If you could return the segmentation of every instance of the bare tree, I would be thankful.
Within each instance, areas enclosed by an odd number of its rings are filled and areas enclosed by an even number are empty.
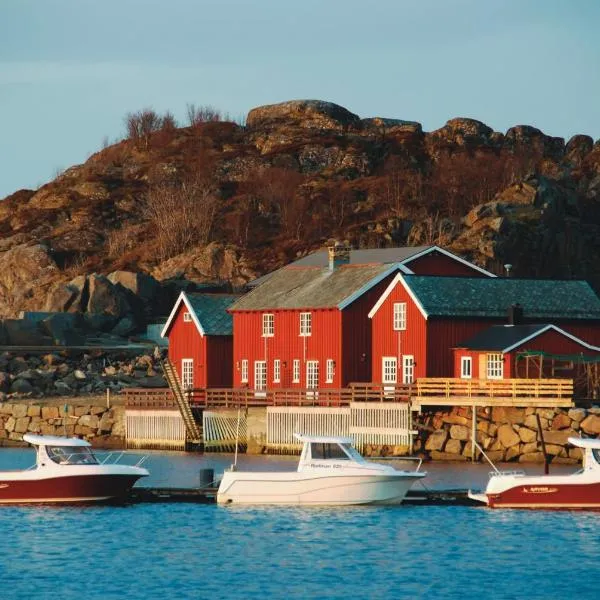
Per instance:
[[[177,128],[177,121],[171,112],[167,111],[162,117],[152,109],[147,108],[140,111],[126,114],[125,121],[127,130],[127,134],[130,139],[143,146],[147,150],[150,145],[150,140],[153,133],[160,131],[172,131]]]
[[[164,260],[180,253],[197,244],[205,244],[209,241],[212,230],[217,204],[217,192],[215,186],[209,180],[196,178],[179,183],[165,182],[153,185],[146,194],[144,210],[144,215],[155,225],[160,258]]]
[[[194,127],[207,122],[217,122],[223,120],[223,115],[219,110],[209,105],[197,106],[194,104],[187,104],[187,117],[190,126]]]

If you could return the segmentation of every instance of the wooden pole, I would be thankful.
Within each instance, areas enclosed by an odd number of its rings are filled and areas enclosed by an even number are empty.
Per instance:
[[[477,418],[476,411],[476,407],[474,404],[472,407],[472,430],[471,434],[472,438],[471,453],[471,461],[475,463],[476,437],[476,422]]]
[[[549,467],[548,456],[546,452],[546,448],[542,430],[539,414],[536,413],[536,417],[538,432],[541,442],[542,450],[544,457],[544,474],[549,474]]]

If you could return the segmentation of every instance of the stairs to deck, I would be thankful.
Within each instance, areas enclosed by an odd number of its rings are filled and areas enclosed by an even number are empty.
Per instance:
[[[164,375],[172,392],[178,406],[187,431],[188,441],[193,444],[202,444],[202,430],[194,414],[187,397],[182,389],[177,372],[171,362],[166,358],[161,364]]]

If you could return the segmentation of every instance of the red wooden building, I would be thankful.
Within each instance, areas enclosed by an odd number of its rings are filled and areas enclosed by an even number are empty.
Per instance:
[[[176,369],[183,387],[187,389],[232,387],[232,356],[233,352],[232,319],[226,309],[241,296],[221,294],[187,294],[183,291],[178,298],[164,327],[161,335],[169,340],[168,358]]]
[[[259,285],[232,305],[229,309],[233,316],[234,346],[234,387],[246,386],[259,391],[269,388],[344,388],[351,382],[371,382],[371,324],[367,313],[398,272],[417,271],[443,273],[467,273],[487,278],[493,275],[440,248],[428,247],[409,252],[401,262],[383,262],[380,250],[353,251],[337,244],[329,249],[328,262],[323,266],[321,252],[316,263],[294,263],[263,278]]]
[[[408,383],[419,377],[451,377],[455,374],[453,351],[459,344],[493,325],[507,324],[510,309],[515,317],[522,314],[525,324],[553,324],[591,346],[600,345],[600,300],[585,281],[522,280],[507,278],[440,277],[397,274],[369,313],[372,323],[372,378],[375,383]]]
[[[453,377],[471,379],[506,379],[510,378],[551,377],[558,376],[553,372],[555,364],[550,358],[557,357],[571,357],[570,363],[582,358],[596,358],[600,356],[600,347],[593,346],[558,327],[551,324],[539,324],[535,325],[496,325],[483,330],[471,338],[460,343],[454,350],[454,370]],[[526,359],[531,356],[538,357],[535,366],[529,365]],[[561,376],[572,376],[574,373],[566,374],[564,365],[561,369]],[[544,355],[548,357],[544,366]]]

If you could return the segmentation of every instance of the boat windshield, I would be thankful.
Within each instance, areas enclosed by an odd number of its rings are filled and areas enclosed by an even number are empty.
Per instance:
[[[70,446],[47,446],[47,453],[50,459],[54,462],[63,465],[98,464],[97,460],[94,455],[88,447]]]
[[[316,443],[314,441],[311,445],[311,459],[323,459],[346,460],[350,460],[349,456],[344,451],[341,447],[346,445],[340,445],[336,443]]]
[[[593,449],[592,452],[594,458],[597,463],[600,464],[600,449]]]

